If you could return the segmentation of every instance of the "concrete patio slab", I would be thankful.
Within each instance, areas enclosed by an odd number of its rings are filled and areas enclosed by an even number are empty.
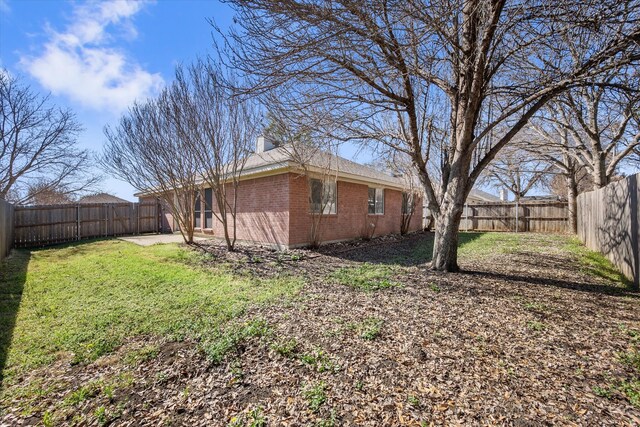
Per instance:
[[[124,236],[118,238],[121,240],[136,244],[142,246],[150,246],[156,244],[181,243],[184,241],[181,234],[150,234],[148,235]],[[194,241],[201,241],[207,239],[200,237],[194,237]]]

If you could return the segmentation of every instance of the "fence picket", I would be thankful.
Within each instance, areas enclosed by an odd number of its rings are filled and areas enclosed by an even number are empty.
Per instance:
[[[607,256],[634,285],[636,289],[640,288],[640,218],[639,214],[640,206],[640,190],[639,186],[640,174],[636,174],[625,179],[610,184],[600,189],[578,195],[578,220],[577,225],[579,238],[589,248],[600,252]]]
[[[563,233],[567,232],[568,214],[567,203],[558,201],[546,202],[536,201],[534,202],[522,202],[517,204],[510,202],[494,202],[470,204],[466,205],[465,211],[459,229],[469,231],[497,231]]]
[[[13,216],[12,227],[13,237],[13,247],[20,247],[41,246],[83,239],[121,235],[158,232],[157,225],[159,211],[157,203],[116,203],[112,204],[49,205],[45,206],[21,206],[11,207]],[[0,226],[2,226],[2,212],[8,209],[3,204],[0,208]],[[140,216],[140,209],[144,209],[145,215]],[[0,255],[2,249],[0,245]]]

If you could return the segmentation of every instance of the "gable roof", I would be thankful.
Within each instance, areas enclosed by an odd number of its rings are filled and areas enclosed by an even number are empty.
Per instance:
[[[110,194],[102,192],[104,193],[100,193],[84,196],[79,199],[77,203],[80,204],[109,203],[132,203],[129,201]]]
[[[403,188],[405,184],[403,179],[371,167],[363,165],[325,151],[318,150],[311,153],[305,161],[311,172],[329,169],[339,178],[397,188]],[[282,146],[260,153],[253,153],[248,157],[240,177],[247,177],[259,174],[268,175],[281,170],[300,169],[299,163],[295,161],[287,146]]]
[[[338,179],[369,185],[373,185],[401,190],[407,186],[404,178],[395,176],[380,170],[354,162],[345,158],[321,150],[317,150],[304,161],[308,164],[307,169],[313,174],[328,168],[336,174]],[[250,154],[247,158],[239,179],[250,179],[290,172],[301,172],[301,166],[295,159],[287,145],[283,145],[271,149],[267,151]],[[137,197],[153,194],[153,190],[146,190],[133,194]],[[204,181],[201,177],[199,181]]]

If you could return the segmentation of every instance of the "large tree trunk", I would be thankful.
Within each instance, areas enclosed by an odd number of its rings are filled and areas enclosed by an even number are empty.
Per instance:
[[[463,204],[451,205],[451,207],[443,211],[435,219],[435,231],[432,262],[431,269],[439,271],[454,272],[460,271],[457,262],[457,253],[458,245],[459,227],[463,211]]]
[[[567,174],[566,177],[567,192],[568,208],[568,231],[574,234],[577,234],[577,196],[578,190],[576,180],[575,171]]]
[[[604,153],[597,153],[596,156],[597,157],[596,164],[593,165],[593,190],[596,190],[602,188],[608,184],[608,179],[606,171],[606,159]]]

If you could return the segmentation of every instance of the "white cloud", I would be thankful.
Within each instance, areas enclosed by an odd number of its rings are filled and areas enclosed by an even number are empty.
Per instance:
[[[9,4],[8,0],[0,0],[0,13],[3,13],[8,14],[11,12],[11,8],[9,5]]]
[[[115,113],[123,111],[136,99],[143,99],[157,92],[163,86],[163,80],[159,73],[150,73],[115,45],[116,37],[134,38],[137,34],[131,19],[146,4],[140,1],[113,0],[99,3],[94,2],[74,7],[72,20],[63,33],[49,29],[49,40],[45,43],[43,51],[38,56],[25,56],[21,58],[21,63],[31,75],[54,94],[67,96],[84,106],[98,110],[110,110]]]

